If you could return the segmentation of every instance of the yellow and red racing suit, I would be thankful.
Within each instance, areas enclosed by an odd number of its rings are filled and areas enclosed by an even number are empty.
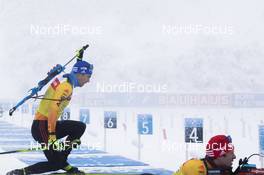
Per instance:
[[[73,89],[72,85],[66,80],[63,81],[63,79],[55,78],[54,80],[48,88],[42,100],[41,101],[39,106],[35,115],[35,120],[48,120],[48,132],[50,133],[55,132],[56,128],[56,122],[60,116],[67,105],[68,105],[71,98],[72,93]]]

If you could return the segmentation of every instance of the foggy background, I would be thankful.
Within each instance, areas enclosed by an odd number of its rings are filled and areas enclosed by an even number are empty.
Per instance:
[[[120,127],[109,136],[109,151],[135,159],[137,139],[136,126],[136,117],[138,113],[153,113],[155,133],[153,137],[145,138],[142,156],[142,161],[146,162],[175,171],[186,159],[185,150],[162,150],[163,134],[165,128],[168,136],[165,146],[184,144],[184,129],[183,122],[185,117],[201,117],[205,119],[204,128],[205,137],[204,144],[213,135],[221,133],[233,135],[237,153],[236,166],[239,158],[258,152],[259,148],[258,125],[263,123],[263,110],[264,98],[263,94],[264,84],[263,54],[264,38],[264,1],[258,0],[233,1],[223,0],[187,0],[183,1],[175,0],[136,0],[130,1],[114,0],[110,1],[94,0],[50,0],[40,1],[26,0],[22,1],[8,0],[0,0],[0,78],[1,82],[0,101],[11,100],[15,102],[25,96],[30,88],[36,86],[39,81],[46,77],[47,72],[58,63],[63,65],[75,55],[75,51],[86,44],[91,45],[84,54],[84,59],[94,65],[94,73],[89,84],[82,88],[78,88],[74,93],[73,104],[81,101],[81,105],[71,106],[75,111],[84,105],[91,109],[91,116],[95,122],[87,126],[86,140],[96,139],[102,142],[103,130],[103,110],[114,110],[120,113],[119,126],[125,125],[128,129],[128,135],[123,136],[125,128]],[[154,93],[144,94],[134,92],[127,96],[133,97],[137,100],[130,99],[122,93],[112,96],[108,94],[98,100],[97,96],[91,96],[94,92],[98,92],[98,84],[117,85],[123,85],[127,83],[134,83],[142,85],[165,86],[165,94],[178,94],[178,96],[168,95],[171,99],[170,109],[156,109],[158,95]],[[28,114],[21,117],[17,110],[14,118],[9,117],[6,112],[4,119],[12,123],[18,123],[28,129],[34,115]],[[97,104],[90,104],[89,99],[110,104],[114,101],[113,96],[120,100],[110,108],[94,108]],[[191,157],[204,155],[204,148],[200,148],[199,152],[194,151],[189,153]],[[67,73],[71,70],[73,62],[65,68]],[[93,130],[99,136],[95,138],[89,135]],[[258,157],[251,162],[261,165]],[[245,95],[245,100],[243,95],[248,93],[260,93],[260,95]],[[150,102],[150,106],[143,106],[145,100]],[[80,120],[75,112],[72,119]],[[124,143],[120,145],[120,137],[124,138]],[[135,108],[130,107],[129,99]],[[206,103],[199,106],[203,102],[203,96]]]
[[[58,0],[35,1],[31,0],[20,1],[10,0],[0,0],[0,59],[1,67],[0,71],[1,87],[0,95],[1,99],[16,99],[25,95],[25,93],[39,81],[45,77],[47,72],[57,63],[64,64],[74,55],[74,51],[86,44],[91,44],[83,58],[94,64],[94,73],[90,85],[78,90],[78,92],[96,91],[96,83],[104,82],[111,83],[135,82],[145,84],[167,84],[167,92],[186,93],[202,92],[207,93],[258,92],[262,92],[264,84],[262,78],[264,73],[263,64],[263,35],[264,1],[222,1],[201,0],[173,1],[160,1],[142,0],[126,1],[116,0],[112,1],[90,0],[68,1]],[[199,25],[203,29],[215,27],[219,31],[214,33],[209,30],[200,30],[195,32],[183,31],[179,28],[185,28]],[[72,64],[66,68],[66,72],[71,70]],[[67,26],[67,31],[63,33],[63,26]],[[77,31],[81,28],[87,29],[85,32]],[[36,32],[37,28],[43,32]],[[48,33],[47,28],[52,28]],[[72,32],[71,29],[77,30]]]

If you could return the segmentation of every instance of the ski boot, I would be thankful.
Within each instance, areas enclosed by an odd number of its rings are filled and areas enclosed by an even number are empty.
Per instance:
[[[63,170],[67,172],[65,173],[72,175],[70,174],[75,175],[85,175],[85,172],[84,172],[80,170],[76,167],[69,165],[63,168]]]
[[[17,169],[13,170],[7,173],[6,175],[27,175],[24,169]]]

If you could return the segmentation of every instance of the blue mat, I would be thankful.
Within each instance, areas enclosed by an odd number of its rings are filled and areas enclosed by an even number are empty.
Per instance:
[[[7,132],[7,130],[1,131],[0,129],[0,133],[4,133],[4,132],[8,134],[21,135],[31,135],[31,132],[28,130],[23,131],[25,130],[21,131],[23,130],[20,131],[16,131],[12,130]]]
[[[25,132],[26,131],[27,132],[31,130],[29,129],[23,128],[9,127],[3,127],[1,128],[0,126],[0,131],[7,131],[8,132],[13,131],[22,132],[20,131]]]
[[[30,129],[24,128],[11,127],[1,128],[0,126],[0,131],[5,131],[10,132],[14,131],[21,132],[27,131],[25,132],[30,132]]]
[[[12,126],[10,125],[14,126],[13,125],[7,122],[5,122],[1,121],[0,123],[0,127],[2,125],[7,125],[5,126],[9,125]]]
[[[1,141],[0,139],[0,146],[11,145],[19,146],[23,146],[26,145],[31,146],[31,143],[34,144],[30,141],[21,140],[19,141]]]
[[[0,122],[0,127],[18,127],[18,128],[22,126],[18,126],[10,123],[4,122]]]
[[[22,129],[27,129],[27,128],[19,126],[7,124],[0,124],[0,129],[7,129],[11,128]],[[31,127],[31,126],[30,125],[30,127]]]
[[[100,150],[90,149],[87,147],[84,149],[83,150],[84,145],[82,148],[82,150],[78,149],[73,149],[71,153],[76,154],[105,154],[106,152]]]
[[[98,155],[91,155],[93,156],[81,157],[77,157],[71,158],[70,156],[68,161],[71,165],[79,167],[111,167],[130,166],[144,166],[149,165],[144,163],[130,159],[120,156],[116,156]],[[23,157],[18,159],[25,163],[30,165],[39,162],[46,161],[48,160],[41,158]]]
[[[171,171],[163,169],[144,168],[144,169],[129,168],[125,170],[112,170],[114,169],[108,170],[100,170],[102,169],[96,170],[90,170],[87,172],[85,173],[91,173],[91,174],[95,173],[93,174],[99,173],[104,174],[102,173],[109,174],[109,173],[112,174],[118,175],[119,174],[125,175],[123,174],[132,175],[136,174],[149,173],[155,175],[172,175],[173,173],[173,171]]]
[[[9,123],[4,121],[0,121],[0,124],[11,124]]]
[[[14,139],[18,139],[19,137],[19,139],[23,138],[24,139],[32,139],[33,140],[32,136],[30,135],[32,134],[9,134],[11,133],[3,134],[4,133],[0,134],[0,138],[5,138]]]

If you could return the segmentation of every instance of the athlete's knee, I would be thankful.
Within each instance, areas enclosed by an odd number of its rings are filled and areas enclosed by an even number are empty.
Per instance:
[[[84,133],[86,128],[86,124],[82,123],[84,122],[75,121],[71,123],[71,127],[69,131],[69,138],[71,141],[77,138],[79,139],[83,134]]]
[[[79,125],[79,129],[81,133],[84,133],[86,129],[86,124],[82,122],[80,122]]]

